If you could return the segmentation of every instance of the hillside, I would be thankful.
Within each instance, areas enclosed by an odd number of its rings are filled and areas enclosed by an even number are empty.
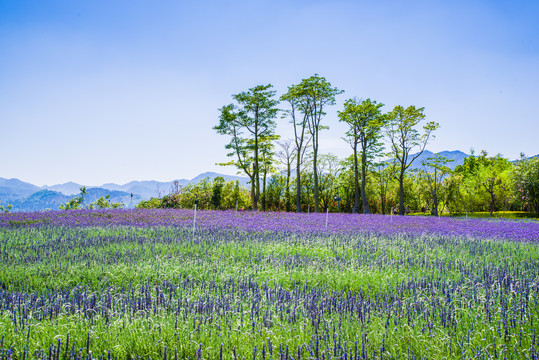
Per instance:
[[[436,153],[452,161],[446,164],[450,169],[454,170],[456,166],[464,164],[464,159],[470,155],[458,150],[454,151],[444,151]],[[430,151],[426,150],[412,163],[411,169],[424,169],[422,162],[435,155],[436,154]]]
[[[73,182],[40,187],[17,179],[8,179],[0,178],[0,205],[13,204],[13,211],[36,211],[49,209],[56,210],[63,203],[80,193],[80,189],[83,185]],[[96,187],[87,187],[88,194],[85,201],[87,205],[102,196],[110,195],[110,201],[124,203],[126,207],[133,206],[144,200],[170,193],[175,181],[163,182],[149,180],[151,181],[134,181],[121,185],[109,183]],[[191,183],[196,183],[205,178],[212,180],[219,175],[226,180],[238,180],[243,185],[247,184],[248,178],[243,177],[226,175],[210,172],[206,172],[190,180],[185,179],[175,180],[181,186]]]
[[[60,193],[56,191],[46,190],[41,190],[23,199],[20,199],[13,202],[13,211],[39,211],[48,209],[53,210],[57,210],[61,204],[67,202],[71,197],[67,195]]]

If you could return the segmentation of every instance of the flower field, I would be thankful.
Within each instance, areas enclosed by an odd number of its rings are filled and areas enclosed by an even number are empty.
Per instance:
[[[443,218],[337,214],[325,214],[303,214],[205,211],[197,213],[197,228],[193,234],[193,210],[111,210],[0,214],[0,359],[87,359],[91,358],[214,359],[385,359],[539,358],[539,223],[447,219]]]

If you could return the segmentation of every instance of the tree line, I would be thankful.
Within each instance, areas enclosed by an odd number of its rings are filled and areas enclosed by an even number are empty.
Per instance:
[[[287,92],[277,99],[271,84],[257,86],[232,96],[235,102],[224,106],[220,110],[219,124],[213,129],[231,140],[226,146],[231,161],[221,165],[233,165],[250,179],[252,208],[257,211],[261,202],[262,211],[268,208],[267,182],[269,173],[275,172],[275,141],[281,137],[276,132],[276,120],[279,113],[292,124],[295,137],[288,142],[280,145],[283,150],[284,160],[287,165],[287,192],[290,188],[291,164],[295,164],[295,207],[297,212],[302,212],[302,178],[304,174],[302,167],[309,167],[308,177],[312,176],[313,212],[321,212],[320,202],[324,202],[326,208],[330,205],[328,201],[324,201],[322,177],[327,175],[320,172],[320,131],[328,129],[325,119],[327,108],[335,104],[335,97],[345,92],[333,86],[324,78],[316,74],[289,87]],[[371,213],[366,190],[367,170],[377,158],[384,155],[382,138],[385,133],[390,144],[391,155],[398,165],[395,177],[399,184],[399,214],[405,214],[404,193],[405,174],[413,162],[424,150],[433,132],[440,126],[435,122],[427,122],[420,131],[416,126],[425,119],[424,108],[396,106],[391,112],[382,113],[383,104],[367,99],[362,101],[355,98],[346,100],[343,110],[338,112],[339,120],[349,125],[345,137],[353,149],[354,199],[353,212]],[[285,105],[284,109],[277,108],[281,103]]]
[[[448,166],[451,160],[435,155],[422,162],[421,166],[412,166],[424,151],[439,127],[438,122],[426,121],[423,107],[399,105],[384,113],[384,104],[370,99],[348,98],[338,113],[338,120],[348,126],[343,138],[350,146],[350,156],[342,160],[333,155],[320,153],[320,132],[329,128],[326,118],[328,108],[336,104],[336,97],[345,91],[332,86],[325,78],[316,74],[289,87],[287,92],[279,97],[271,84],[259,85],[232,96],[233,102],[220,108],[218,123],[213,129],[230,140],[225,147],[230,160],[219,165],[236,167],[239,173],[249,177],[249,188],[244,188],[236,182],[226,182],[221,178],[176,188],[167,196],[141,203],[138,207],[194,207],[195,198],[199,200],[199,207],[209,209],[224,209],[243,208],[266,211],[320,212],[326,210],[359,213],[375,213],[386,214],[393,211],[403,215],[408,212],[429,212],[436,216],[442,213],[460,214],[479,211],[520,210],[539,213],[539,158],[528,159],[524,156],[514,164],[499,155],[489,156],[484,150],[478,155],[472,154],[453,170]],[[278,119],[290,123],[294,136],[284,140],[275,132]]]

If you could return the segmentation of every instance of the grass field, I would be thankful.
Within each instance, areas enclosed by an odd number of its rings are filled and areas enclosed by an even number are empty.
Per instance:
[[[218,212],[200,212],[196,232],[192,233],[192,211],[162,212],[95,212],[9,214],[0,216],[0,359],[130,358],[177,359],[386,359],[538,358],[539,326],[539,223],[469,221],[412,217],[392,217],[331,214],[326,228],[324,214],[309,215]]]

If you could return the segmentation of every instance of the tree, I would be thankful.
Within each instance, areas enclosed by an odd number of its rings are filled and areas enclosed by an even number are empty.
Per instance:
[[[384,105],[368,99],[360,102],[356,99],[348,99],[344,105],[344,110],[339,113],[339,120],[347,123],[350,127],[346,133],[346,136],[354,152],[354,175],[355,193],[354,212],[359,214],[360,208],[359,201],[360,195],[363,207],[363,212],[367,214],[370,213],[369,205],[365,191],[366,182],[367,166],[374,154],[378,153],[381,149],[382,145],[379,140],[382,136],[382,128],[384,124],[384,118],[381,113],[381,109]],[[359,186],[358,151],[358,145],[360,146],[361,158],[361,190]]]
[[[276,162],[274,158],[275,153],[273,149],[274,147],[272,140],[277,140],[280,136],[274,135],[267,137],[262,137],[260,143],[260,150],[259,154],[260,158],[259,165],[260,163],[260,171],[262,174],[262,211],[266,211],[266,202],[267,198],[266,193],[266,187],[268,174],[273,174],[276,170],[274,166]]]
[[[231,180],[225,183],[222,192],[221,206],[226,209],[234,209],[239,208],[241,209],[249,207],[249,191],[245,187],[241,186],[238,180],[234,181]]]
[[[286,211],[286,176],[281,174],[275,174],[271,176],[268,182],[267,189],[267,202],[266,207],[271,211],[277,211],[282,210],[283,206]],[[284,204],[282,200],[284,197]]]
[[[453,174],[445,179],[441,194],[444,205],[452,215],[453,214],[463,213],[466,208],[461,189],[463,181],[463,177],[461,175],[457,175],[453,173]]]
[[[110,194],[108,194],[108,195],[100,197],[93,202],[88,205],[88,209],[115,209],[122,208],[126,205],[125,204],[120,202],[111,202],[110,199]]]
[[[59,206],[59,209],[64,210],[74,210],[83,209],[84,207],[84,202],[85,198],[88,193],[86,187],[84,186],[80,188],[80,191],[79,195],[72,198],[67,202]]]
[[[222,196],[222,192],[225,182],[224,178],[220,176],[218,176],[214,178],[212,191],[211,202],[213,209],[219,209],[221,208]]]
[[[425,177],[427,181],[427,185],[431,194],[433,203],[432,214],[438,217],[438,206],[439,200],[438,196],[439,192],[439,188],[442,182],[445,175],[452,172],[451,170],[446,164],[453,161],[442,156],[438,154],[434,154],[434,156],[428,158],[423,161],[422,164],[427,170],[421,172],[421,175]]]
[[[279,137],[275,133],[278,100],[273,99],[275,91],[271,90],[272,84],[259,85],[246,91],[232,96],[238,105],[230,104],[225,106],[220,109],[221,114],[219,124],[213,128],[217,133],[231,137],[230,143],[225,148],[232,151],[226,155],[237,159],[219,165],[234,165],[251,179],[251,196],[253,209],[257,210],[260,196],[261,150],[265,148],[266,152],[272,148],[272,141]]]
[[[509,172],[512,166],[507,159],[505,159],[499,154],[494,157],[488,157],[488,153],[483,150],[478,157],[473,154],[464,159],[464,163],[455,168],[455,173],[462,176],[465,184],[466,197],[468,204],[468,208],[474,209],[479,208],[484,208],[488,206],[488,210],[491,216],[495,210],[498,199],[504,198],[510,189],[509,182]]]
[[[404,215],[405,211],[404,202],[404,177],[406,172],[411,165],[423,152],[432,134],[432,132],[439,128],[439,124],[435,122],[428,122],[423,128],[423,134],[415,128],[426,116],[423,114],[424,108],[417,108],[413,105],[406,108],[397,105],[387,116],[387,122],[386,133],[389,139],[391,148],[391,154],[397,163],[398,169],[398,175],[397,179],[399,183],[399,215]]]
[[[285,166],[286,175],[285,190],[285,208],[288,213],[291,209],[290,198],[290,186],[292,165],[297,155],[293,146],[293,139],[288,139],[281,142],[277,142],[281,150],[276,154],[278,159],[281,164]]]
[[[345,212],[353,212],[355,197],[354,173],[353,164],[354,164],[353,155],[341,160],[339,165],[341,170],[339,172],[337,182],[337,187],[338,191],[336,191],[341,200],[339,205],[341,210]]]
[[[301,89],[298,85],[294,85],[288,88],[288,92],[281,97],[281,101],[286,101],[290,105],[290,109],[285,111],[283,117],[290,116],[294,131],[294,136],[296,168],[296,212],[301,213],[301,192],[302,188],[301,183],[301,165],[303,164],[305,152],[309,145],[310,139],[306,133],[307,123],[307,112],[302,113],[298,107],[302,104],[301,99]],[[300,116],[296,117],[296,112],[300,112]]]
[[[0,204],[0,212],[9,213],[11,210],[13,206],[12,204],[7,204],[9,205],[4,206]]]
[[[318,179],[319,177],[319,197],[322,202],[323,208],[327,209],[333,199],[334,192],[337,188],[336,184],[338,175],[341,169],[340,166],[340,161],[338,157],[330,153],[331,154],[321,154],[320,157]]]
[[[143,209],[153,209],[160,208],[161,206],[162,200],[159,196],[159,198],[151,198],[151,199],[139,202],[136,206],[136,208]]]
[[[375,180],[374,182],[376,186],[378,194],[380,198],[380,208],[381,214],[386,214],[386,209],[387,197],[389,186],[391,181],[395,176],[396,170],[395,163],[385,161],[381,161],[374,164],[372,171]]]
[[[526,158],[524,154],[521,155],[521,160],[517,162],[512,173],[513,182],[514,182],[517,193],[520,195],[520,199],[526,204],[530,205],[528,209],[530,211],[534,211],[539,218],[539,157],[530,158]]]
[[[304,131],[305,125],[312,139],[313,161],[314,191],[314,202],[315,212],[319,212],[318,183],[318,177],[317,168],[319,144],[319,130],[330,128],[321,124],[322,117],[326,115],[325,108],[335,104],[335,96],[344,92],[336,88],[331,87],[331,84],[324,78],[316,74],[307,79],[303,79],[299,84],[289,87],[288,93],[283,96],[284,100],[292,99],[294,103],[294,107],[303,115],[303,119],[300,123]]]

